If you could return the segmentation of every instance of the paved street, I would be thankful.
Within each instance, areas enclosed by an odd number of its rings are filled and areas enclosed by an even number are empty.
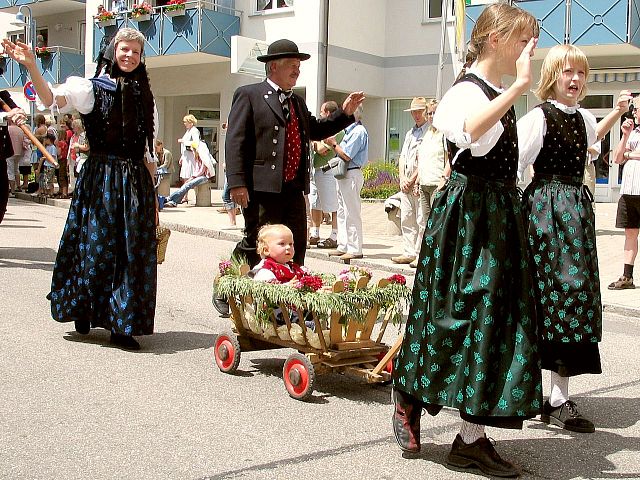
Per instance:
[[[211,304],[211,284],[219,259],[227,257],[234,243],[223,239],[173,232],[166,261],[158,267],[159,277],[155,335],[141,338],[142,352],[127,352],[110,347],[108,332],[93,330],[89,336],[75,335],[72,324],[59,324],[50,319],[47,295],[56,251],[66,215],[66,209],[11,199],[7,216],[0,228],[0,379],[0,478],[7,479],[348,479],[456,479],[484,477],[448,470],[444,460],[459,426],[453,410],[422,419],[423,452],[416,458],[404,459],[395,444],[390,426],[390,387],[366,385],[360,381],[336,375],[319,376],[312,401],[305,403],[288,398],[280,374],[289,350],[243,353],[238,375],[221,374],[213,361],[212,346],[217,333],[230,327],[230,321],[218,318]],[[571,479],[575,478],[640,479],[640,339],[639,318],[607,313],[601,347],[605,375],[576,377],[570,387],[583,412],[596,422],[595,434],[572,434],[531,420],[522,431],[488,429],[502,455],[523,467],[523,478]],[[314,256],[307,263],[312,270],[336,272],[338,265]],[[619,265],[619,253],[612,246],[605,262]],[[376,277],[388,274],[383,265],[374,263]],[[392,343],[399,331],[393,328],[386,337]],[[163,222],[175,213],[163,213]]]

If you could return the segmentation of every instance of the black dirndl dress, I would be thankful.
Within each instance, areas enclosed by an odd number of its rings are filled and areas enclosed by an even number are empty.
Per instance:
[[[50,294],[52,316],[58,322],[89,321],[92,327],[100,327],[122,335],[147,335],[153,333],[156,297],[156,274],[155,197],[154,186],[144,159],[146,135],[144,131],[123,132],[121,94],[112,81],[101,78],[92,78],[95,104],[91,113],[82,116],[91,151],[79,174],[55,263]],[[140,118],[138,129],[145,123]]]
[[[394,388],[421,400],[431,414],[436,414],[442,406],[457,408],[464,419],[475,423],[510,428],[521,428],[523,420],[538,415],[541,407],[541,374],[538,354],[536,321],[522,207],[515,180],[518,159],[514,108],[501,119],[504,131],[494,148],[485,157],[472,157],[469,149],[462,152],[455,161],[451,177],[445,188],[437,195],[424,234],[404,339],[396,361],[393,377]],[[478,85],[491,100],[499,94],[475,76],[468,74],[459,81],[471,81]],[[454,154],[457,148],[449,142],[449,148]]]
[[[538,107],[544,112],[547,128],[542,148],[534,163],[535,177],[525,191],[524,200],[528,221],[528,243],[535,266],[536,301],[539,313],[542,368],[556,372],[562,376],[571,376],[588,373],[602,373],[598,344],[602,333],[602,311],[592,194],[583,183],[584,168],[587,156],[587,137],[584,119],[579,112],[565,113],[547,101]]]

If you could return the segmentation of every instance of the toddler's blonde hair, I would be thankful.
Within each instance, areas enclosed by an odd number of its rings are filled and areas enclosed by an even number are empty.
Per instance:
[[[270,238],[278,233],[289,233],[293,238],[293,233],[286,225],[282,224],[266,224],[261,227],[258,232],[256,251],[260,256],[261,258],[265,258],[267,254],[268,248],[267,242],[269,238]]]

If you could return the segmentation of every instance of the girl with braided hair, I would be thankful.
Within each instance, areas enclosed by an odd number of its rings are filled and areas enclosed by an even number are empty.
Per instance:
[[[157,112],[142,56],[145,39],[139,31],[123,27],[98,57],[96,75],[92,78],[69,77],[65,83],[55,88],[48,85],[37,68],[34,53],[26,43],[3,41],[6,53],[27,68],[39,97],[44,105],[62,112],[76,110],[81,114],[90,147],[89,156],[79,174],[54,268],[50,298],[52,317],[59,322],[74,322],[77,333],[88,334],[91,327],[100,327],[111,331],[111,343],[125,349],[136,350],[141,347],[133,336],[153,334],[156,296],[156,240],[157,206],[154,188],[155,163],[153,146]]]
[[[472,63],[442,99],[433,120],[433,126],[443,133],[447,141],[452,173],[445,187],[437,194],[425,230],[413,290],[413,302],[407,319],[406,330],[393,373],[393,429],[400,448],[408,452],[420,452],[420,421],[423,408],[435,416],[444,406],[458,409],[462,422],[447,458],[447,463],[458,468],[478,468],[486,474],[504,477],[518,476],[519,469],[501,457],[485,434],[485,427],[522,428],[523,420],[535,417],[541,410],[541,373],[537,348],[536,319],[521,203],[516,186],[518,158],[514,103],[529,87],[532,78],[530,60],[539,30],[536,19],[524,10],[503,3],[489,5],[478,18],[471,36],[470,50]],[[510,87],[502,87],[503,75],[516,77]]]

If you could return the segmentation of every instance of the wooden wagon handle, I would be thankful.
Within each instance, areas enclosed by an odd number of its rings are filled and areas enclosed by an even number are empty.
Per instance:
[[[29,127],[23,124],[19,126],[25,134],[30,140],[40,151],[46,159],[48,161],[56,167],[54,168],[59,168],[59,164],[46,149],[44,146],[31,131]],[[6,112],[10,112],[12,109],[0,98],[0,102],[2,109]]]

